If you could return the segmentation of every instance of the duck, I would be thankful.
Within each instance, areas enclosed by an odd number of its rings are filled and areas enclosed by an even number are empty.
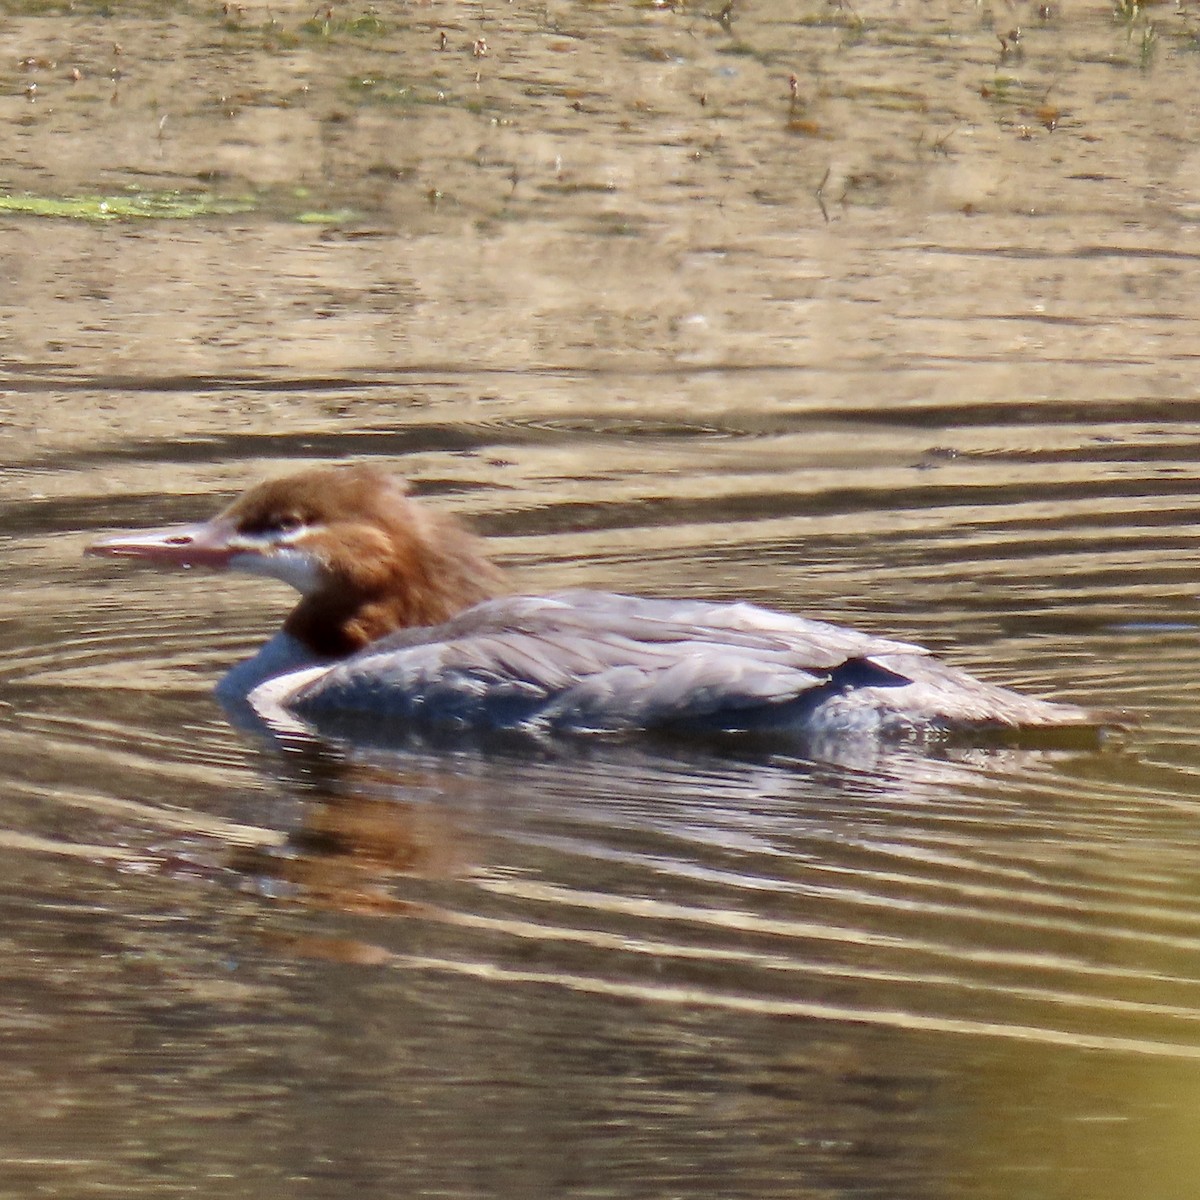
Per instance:
[[[712,734],[771,733],[825,738],[926,739],[966,732],[1094,728],[1105,719],[1086,707],[1034,697],[975,677],[918,645],[742,601],[677,599],[580,589],[534,594],[519,590],[490,557],[483,542],[454,517],[414,497],[408,484],[373,464],[306,469],[256,484],[205,522],[110,535],[87,547],[90,554],[184,568],[197,567],[261,575],[294,587],[300,598],[279,629],[251,658],[234,666],[216,687],[224,703],[248,706],[261,720],[279,727],[360,716],[402,730],[512,731],[538,735],[626,735],[642,731]]]

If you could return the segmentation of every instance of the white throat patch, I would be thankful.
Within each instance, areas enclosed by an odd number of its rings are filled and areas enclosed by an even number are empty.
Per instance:
[[[291,586],[303,595],[308,595],[318,590],[322,582],[322,574],[318,563],[313,555],[301,549],[289,546],[279,546],[271,552],[266,554],[255,552],[235,555],[228,563],[231,569],[277,579]]]

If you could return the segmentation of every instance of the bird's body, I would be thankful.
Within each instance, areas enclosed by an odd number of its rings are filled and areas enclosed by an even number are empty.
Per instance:
[[[283,579],[303,594],[283,628],[254,658],[234,668],[219,686],[225,700],[244,700],[270,723],[358,713],[409,728],[611,733],[643,729],[746,732],[770,730],[822,736],[912,737],[952,730],[1094,726],[1099,718],[1084,708],[1037,699],[979,680],[916,646],[748,604],[655,599],[592,591],[514,596],[477,541],[448,518],[431,513],[385,475],[369,467],[310,471],[257,486],[206,524],[109,539],[93,548],[99,554],[238,569]]]

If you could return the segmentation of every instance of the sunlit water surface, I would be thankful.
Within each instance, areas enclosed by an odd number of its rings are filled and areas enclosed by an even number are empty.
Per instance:
[[[101,225],[16,215],[0,226],[0,454],[0,879],[0,1193],[14,1195],[1112,1197],[1194,1196],[1200,1075],[1200,616],[1195,525],[1200,448],[1195,237],[1200,198],[1196,39],[1190,13],[916,4],[702,9],[562,3],[482,9],[435,3],[313,13],[310,6],[8,7],[4,163],[9,193],[50,196],[198,189],[252,203],[238,216]],[[352,458],[381,462],[485,532],[528,589],[586,586],[759,601],[926,643],[992,680],[1133,715],[1137,724],[1101,749],[793,752],[646,741],[536,747],[267,745],[232,729],[209,694],[213,680],[276,627],[290,601],[269,583],[80,559],[101,530],[201,517],[263,473]]]

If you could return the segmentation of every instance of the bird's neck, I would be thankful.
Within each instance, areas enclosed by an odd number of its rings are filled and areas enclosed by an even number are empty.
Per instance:
[[[410,518],[393,529],[363,528],[339,531],[338,543],[326,553],[326,584],[302,598],[285,622],[283,630],[321,659],[341,659],[398,630],[440,624],[467,608],[509,591],[502,572],[485,556],[480,542],[450,519],[422,512],[419,522]]]

